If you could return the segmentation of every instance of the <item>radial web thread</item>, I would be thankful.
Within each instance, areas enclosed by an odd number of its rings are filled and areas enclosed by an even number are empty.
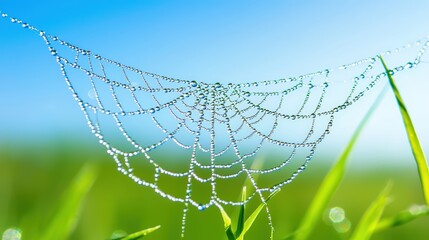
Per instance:
[[[172,78],[140,70],[109,59],[80,48],[3,13],[1,17],[33,31],[42,37],[58,63],[70,91],[80,107],[92,132],[116,162],[118,170],[139,184],[151,188],[164,198],[184,204],[183,231],[188,210],[191,205],[202,210],[214,205],[244,205],[256,196],[263,202],[268,194],[291,182],[308,164],[313,157],[317,146],[330,132],[336,114],[357,102],[378,83],[386,80],[386,76],[378,56],[386,58],[395,54],[403,54],[401,61],[393,63],[392,74],[417,67],[429,46],[428,37],[393,50],[332,69],[327,69],[299,76],[258,82],[222,84]],[[247,183],[250,194],[244,202],[236,199],[242,185]],[[269,161],[262,161],[260,156],[266,155],[275,156]],[[182,188],[169,186],[172,180],[177,186],[181,184]],[[271,218],[266,207],[269,218],[271,227]]]

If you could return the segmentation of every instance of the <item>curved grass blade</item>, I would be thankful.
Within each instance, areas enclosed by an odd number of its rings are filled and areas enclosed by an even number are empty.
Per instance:
[[[141,238],[157,230],[161,227],[159,224],[158,226],[150,228],[133,233],[123,237],[112,239],[113,240],[136,240]]]
[[[316,225],[322,218],[323,213],[339,185],[344,175],[347,160],[354,146],[364,127],[380,103],[387,91],[387,87],[384,87],[383,89],[356,129],[343,152],[323,180],[304,217],[297,231],[286,237],[286,239],[292,239],[303,240],[307,239],[313,231]]]
[[[245,204],[241,205],[238,219],[237,228],[235,233],[235,237],[241,236],[240,235],[242,231],[243,231],[245,219],[244,220],[245,214]],[[242,192],[241,201],[244,202],[245,202],[247,196],[246,195],[246,186],[244,186]]]
[[[221,213],[224,224],[225,232],[228,238],[228,240],[236,240],[235,236],[232,230],[231,218],[229,216],[225,211],[221,205],[220,204],[216,204],[216,205],[219,209]]]
[[[76,225],[78,218],[79,213],[86,195],[89,191],[93,184],[96,178],[96,171],[94,166],[87,164],[82,168],[78,174],[74,179],[73,182],[66,192],[61,201],[61,209],[59,209],[41,239],[47,240],[56,239],[67,239],[70,234],[74,229]]]
[[[414,220],[423,216],[428,216],[429,214],[429,209],[426,205],[423,205],[419,206],[415,206],[410,208],[410,209],[403,211],[399,213],[395,216],[390,218],[382,219],[378,224],[376,227],[375,231],[380,231],[385,229],[394,227],[402,225]]]
[[[251,227],[263,208],[266,207],[266,203],[281,190],[279,189],[277,189],[269,195],[265,201],[265,203],[261,203],[255,210],[247,219],[244,224],[243,230],[237,239],[238,240],[243,240],[246,233]]]
[[[426,203],[429,207],[429,171],[427,162],[416,132],[414,128],[413,124],[406,107],[397,87],[393,78],[391,72],[387,67],[382,57],[379,56],[387,75],[391,87],[393,91],[401,113],[405,127],[412,150],[418,169],[419,174],[423,192]]]
[[[351,237],[350,240],[365,240],[369,239],[375,231],[377,225],[380,219],[385,207],[388,203],[388,195],[390,191],[392,185],[390,181],[377,198],[370,206],[366,211],[362,217]]]

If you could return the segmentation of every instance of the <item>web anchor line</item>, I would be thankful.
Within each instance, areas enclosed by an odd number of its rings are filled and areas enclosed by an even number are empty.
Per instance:
[[[245,83],[207,83],[202,81],[178,79],[141,70],[115,61],[81,48],[36,28],[27,23],[0,12],[0,21],[6,20],[36,33],[42,38],[58,64],[69,90],[81,109],[91,131],[115,162],[119,171],[140,185],[151,188],[162,197],[184,205],[181,231],[183,236],[189,208],[194,205],[199,211],[214,206],[229,205],[238,206],[246,204],[257,196],[264,204],[268,194],[293,181],[308,165],[314,156],[318,145],[325,139],[332,129],[335,117],[340,112],[352,106],[373,89],[378,83],[387,79],[378,56],[385,58],[411,53],[412,58],[403,59],[392,68],[391,75],[417,68],[429,46],[429,36],[396,49],[334,68],[325,69],[299,76]],[[243,200],[237,200],[233,197],[241,193],[240,189],[233,192],[228,188],[234,184],[242,186],[245,181],[249,183],[249,195]],[[261,165],[254,164],[271,149],[280,152],[281,161],[266,161]],[[182,188],[170,187],[172,179],[183,182]],[[175,151],[176,155],[165,161],[165,151]],[[266,211],[272,231],[273,227],[270,213],[267,206]],[[175,168],[178,164],[186,169]]]

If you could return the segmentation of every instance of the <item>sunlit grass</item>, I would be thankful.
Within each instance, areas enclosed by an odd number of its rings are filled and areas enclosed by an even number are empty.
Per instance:
[[[428,164],[416,132],[410,116],[403,100],[394,80],[392,75],[393,71],[389,70],[386,64],[380,55],[380,59],[386,72],[390,85],[394,93],[405,127],[410,144],[417,166],[422,186],[422,189],[425,197],[426,203],[429,207],[429,171]]]

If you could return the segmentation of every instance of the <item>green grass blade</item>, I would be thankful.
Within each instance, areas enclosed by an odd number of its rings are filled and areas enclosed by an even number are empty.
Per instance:
[[[371,204],[362,217],[351,237],[350,240],[365,240],[369,239],[375,231],[377,225],[380,219],[385,207],[388,203],[388,195],[390,191],[392,184],[389,182],[387,185],[379,195],[375,201]]]
[[[387,87],[385,87],[379,95],[358,126],[343,152],[323,180],[304,217],[297,231],[285,238],[288,239],[292,239],[303,240],[307,239],[314,230],[316,225],[322,218],[323,213],[332,197],[339,185],[344,175],[346,163],[351,152],[356,142],[364,127],[378,106],[387,91]]]
[[[241,205],[239,214],[238,218],[237,227],[235,234],[236,237],[240,236],[241,232],[243,231],[245,220],[245,204]],[[241,201],[244,202],[245,202],[247,196],[246,195],[246,186],[244,186],[242,192]]]
[[[86,196],[93,184],[96,178],[96,172],[95,168],[91,165],[85,165],[80,171],[77,175],[61,200],[61,208],[57,212],[41,239],[47,240],[56,239],[67,239],[70,234],[74,229],[76,225],[81,207]]]
[[[231,218],[229,216],[225,211],[221,205],[217,204],[216,205],[219,209],[221,213],[222,218],[224,223],[225,232],[228,238],[228,240],[236,240],[235,236],[232,230]]]
[[[140,232],[133,233],[123,237],[112,239],[115,240],[136,240],[141,238],[157,230],[162,226],[159,225],[155,227],[154,227],[139,231]]]
[[[245,222],[244,225],[243,230],[237,239],[238,240],[243,240],[246,233],[251,227],[263,208],[266,207],[266,203],[281,190],[279,189],[276,190],[269,195],[265,201],[265,203],[261,203],[255,210],[248,218]]]
[[[423,216],[428,216],[429,214],[429,208],[425,205],[421,205],[423,206],[416,206],[412,207],[409,209],[399,213],[395,216],[390,218],[382,219],[378,224],[376,227],[375,231],[380,231],[385,229],[394,227],[402,225],[414,220]]]
[[[382,57],[380,55],[380,59],[382,63],[388,77],[390,85],[393,91],[401,113],[405,127],[412,150],[418,169],[419,174],[423,192],[426,203],[429,207],[429,171],[426,159],[420,143],[416,132],[403,100],[401,96],[393,78],[390,71],[387,67]]]

